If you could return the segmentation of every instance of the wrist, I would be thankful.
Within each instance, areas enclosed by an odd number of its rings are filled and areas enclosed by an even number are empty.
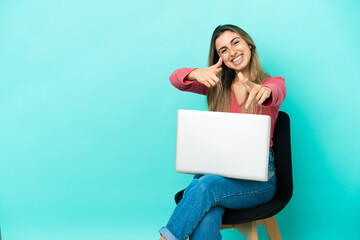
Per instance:
[[[195,69],[188,74],[186,78],[188,80],[196,80],[196,78],[197,68]]]

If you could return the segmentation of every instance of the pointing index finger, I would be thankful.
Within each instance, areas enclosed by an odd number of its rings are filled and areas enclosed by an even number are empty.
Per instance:
[[[252,103],[256,95],[256,91],[255,89],[251,91],[248,97],[248,99],[245,106],[245,109],[248,109],[250,104]]]
[[[212,65],[216,68],[220,68],[222,65],[222,59],[220,56],[218,62],[214,65]]]

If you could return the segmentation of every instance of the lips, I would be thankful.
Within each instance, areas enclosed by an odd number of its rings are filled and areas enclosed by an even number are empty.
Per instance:
[[[232,60],[232,64],[233,63],[236,65],[240,64],[242,62],[243,56],[244,55],[241,55],[237,57]]]

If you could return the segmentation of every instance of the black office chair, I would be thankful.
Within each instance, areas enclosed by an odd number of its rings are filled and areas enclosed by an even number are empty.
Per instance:
[[[293,191],[292,169],[291,156],[290,133],[290,120],[288,115],[284,112],[280,111],[275,126],[273,140],[273,148],[275,155],[275,162],[277,185],[276,192],[272,200],[269,202],[259,206],[247,209],[237,210],[226,209],[222,219],[222,224],[221,229],[234,228],[247,237],[247,240],[254,240],[258,239],[257,232],[257,225],[265,225],[266,230],[270,240],[278,240],[282,238],[275,218],[275,215],[283,209],[291,199]],[[175,195],[175,201],[177,205],[183,197],[184,189]]]

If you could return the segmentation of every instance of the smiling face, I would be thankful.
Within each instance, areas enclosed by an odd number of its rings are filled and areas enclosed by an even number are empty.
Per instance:
[[[216,39],[215,43],[215,47],[218,54],[222,59],[224,64],[229,68],[235,70],[236,73],[241,72],[246,75],[248,75],[249,69],[249,65],[251,58],[251,50],[252,46],[248,45],[240,36],[238,33],[230,31],[225,31]]]

